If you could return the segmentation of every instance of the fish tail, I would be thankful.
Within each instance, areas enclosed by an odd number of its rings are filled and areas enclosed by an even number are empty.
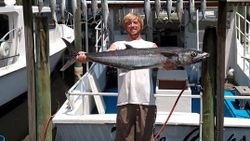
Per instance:
[[[180,23],[178,27],[179,27],[180,31],[183,31],[185,26],[185,24],[184,23]]]
[[[68,47],[72,46],[70,42],[63,38],[61,38],[64,42],[67,47]]]
[[[75,51],[73,43],[71,43],[65,39],[63,38],[61,38],[64,42],[68,51],[70,56],[74,56],[77,55],[77,52]]]
[[[173,21],[170,19],[169,18],[166,22],[167,25],[169,23],[173,24]]]
[[[89,25],[93,25],[97,24],[97,21],[95,19],[90,23],[89,24]]]
[[[160,18],[157,18],[156,21],[156,23],[164,23],[164,20]]]
[[[202,21],[206,20],[206,16],[204,14],[201,19],[198,21]]]

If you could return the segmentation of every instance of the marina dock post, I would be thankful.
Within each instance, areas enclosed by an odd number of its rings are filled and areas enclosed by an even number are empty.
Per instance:
[[[35,69],[34,71],[35,65],[34,55],[33,32],[33,25],[32,4],[32,0],[23,0],[23,7],[24,23],[25,27],[24,25],[25,42],[26,46],[25,45],[26,51],[26,62],[27,74],[27,78],[28,90],[27,88],[28,94],[28,110],[29,128],[29,132],[28,139],[31,141],[35,141],[37,136],[36,133],[36,117],[35,98]]]
[[[74,4],[72,4],[73,6],[74,23],[75,42],[74,43],[75,49],[78,53],[78,51],[82,51],[83,50],[82,47],[82,35],[81,31],[82,33],[81,22],[81,4],[80,0],[76,0],[76,3],[75,3],[72,1]],[[75,80],[76,81],[80,78],[83,73],[83,67],[81,63],[80,62],[76,62],[74,66]]]
[[[201,83],[203,92],[202,97],[202,121],[202,141],[213,141],[215,140],[214,135],[215,121],[214,112],[215,106],[214,102],[216,93],[216,72],[217,68],[215,67],[217,63],[217,51],[216,53],[217,47],[217,38],[216,27],[208,26],[210,27],[206,27],[203,42],[203,51],[208,52],[209,54],[209,59],[205,60],[202,64],[201,79]]]
[[[218,39],[217,46],[217,62],[216,69],[217,67],[216,82],[217,89],[216,94],[216,117],[215,140],[218,141],[223,141],[224,133],[224,89],[225,69],[225,58],[226,38],[226,32],[227,12],[227,0],[219,0],[218,5],[218,11],[217,30]]]
[[[37,136],[38,134],[37,140],[48,141],[52,141],[52,126],[49,121],[50,121],[51,117],[51,98],[50,79],[50,75],[49,54],[49,38],[48,21],[48,17],[44,16],[38,14],[38,15],[35,16],[35,20],[36,48],[36,60],[37,60],[35,72],[36,74],[36,106],[37,132]]]

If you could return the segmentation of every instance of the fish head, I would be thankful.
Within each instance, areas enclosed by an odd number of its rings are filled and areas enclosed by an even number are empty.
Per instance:
[[[206,52],[201,51],[197,50],[187,49],[189,50],[184,50],[178,53],[178,60],[179,64],[183,66],[186,65],[194,64],[198,62],[200,62],[207,58],[208,56],[209,58],[209,54]]]

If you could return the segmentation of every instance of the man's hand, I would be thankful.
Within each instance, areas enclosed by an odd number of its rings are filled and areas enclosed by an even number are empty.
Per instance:
[[[86,63],[88,60],[86,54],[85,56],[85,52],[81,51],[80,51],[77,53],[76,60],[82,63]]]
[[[164,69],[169,70],[173,70],[177,69],[177,66],[170,61],[168,60],[164,63],[163,67]]]

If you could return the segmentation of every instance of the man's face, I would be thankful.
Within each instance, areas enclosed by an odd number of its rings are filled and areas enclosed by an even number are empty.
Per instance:
[[[135,19],[136,20],[132,20],[126,24],[126,30],[128,33],[129,34],[133,36],[136,35],[140,34],[141,30],[141,26],[139,21]]]

